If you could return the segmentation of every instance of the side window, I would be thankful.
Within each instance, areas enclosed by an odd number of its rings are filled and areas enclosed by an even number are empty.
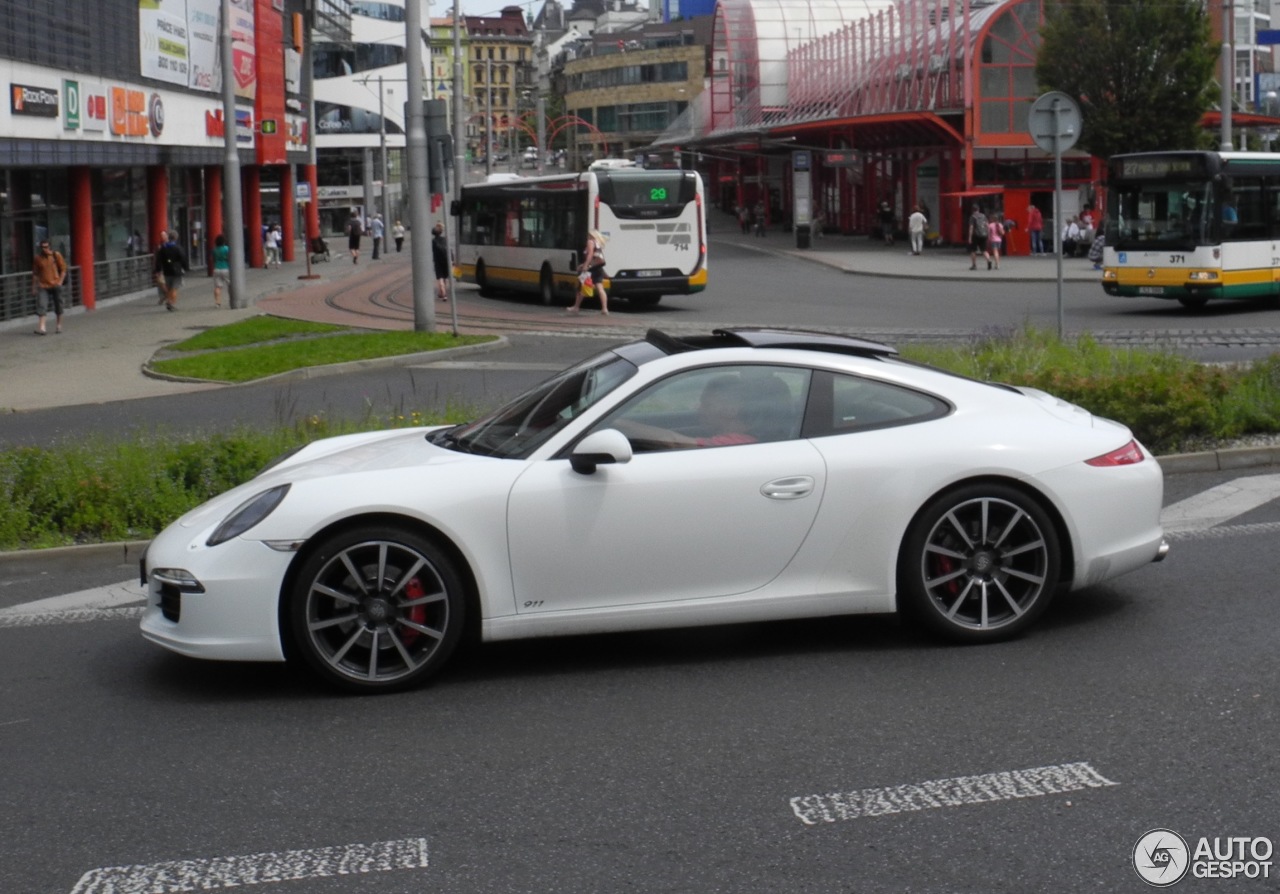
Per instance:
[[[616,428],[626,434],[636,452],[731,446],[799,438],[811,371],[802,368],[746,365],[705,367],[676,374],[649,387],[599,423],[596,428]]]
[[[823,372],[817,372],[814,379],[804,437],[820,437],[915,423],[946,416],[950,411],[950,405],[934,396],[875,379]]]

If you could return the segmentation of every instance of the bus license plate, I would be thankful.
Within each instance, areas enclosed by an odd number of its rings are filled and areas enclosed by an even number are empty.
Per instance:
[[[1138,294],[1145,295],[1163,295],[1165,291],[1164,287],[1158,286],[1142,286],[1138,288]]]
[[[651,270],[639,270],[636,272],[636,276],[642,278],[660,277],[662,274],[661,270]]]

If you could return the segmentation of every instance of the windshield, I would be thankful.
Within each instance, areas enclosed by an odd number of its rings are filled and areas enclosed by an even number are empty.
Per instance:
[[[1198,245],[1214,244],[1220,240],[1218,216],[1213,213],[1213,185],[1208,181],[1184,181],[1173,183],[1121,183],[1113,186],[1109,195],[1106,237],[1107,245],[1123,250],[1156,249],[1191,249]]]
[[[517,459],[525,458],[583,412],[636,373],[636,366],[611,351],[587,360],[547,380],[495,411],[471,423],[434,433],[430,436],[433,443],[446,448],[491,457]]]

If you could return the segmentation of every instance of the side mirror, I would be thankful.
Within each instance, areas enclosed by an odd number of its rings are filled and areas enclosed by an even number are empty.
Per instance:
[[[630,442],[621,432],[615,429],[603,429],[588,436],[576,445],[569,458],[571,466],[575,472],[585,475],[594,474],[599,464],[628,463],[633,454]]]

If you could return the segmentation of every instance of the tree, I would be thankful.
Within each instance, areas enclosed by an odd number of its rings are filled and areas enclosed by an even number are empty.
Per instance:
[[[1046,0],[1045,23],[1040,29],[1041,45],[1037,56],[1036,73],[1041,89],[1061,91],[1079,100],[1083,121],[1078,147],[1104,159],[1122,152],[1202,148],[1206,133],[1199,125],[1204,112],[1212,107],[1217,92],[1213,76],[1220,59],[1220,44],[1213,42],[1208,15],[1199,0]]]

